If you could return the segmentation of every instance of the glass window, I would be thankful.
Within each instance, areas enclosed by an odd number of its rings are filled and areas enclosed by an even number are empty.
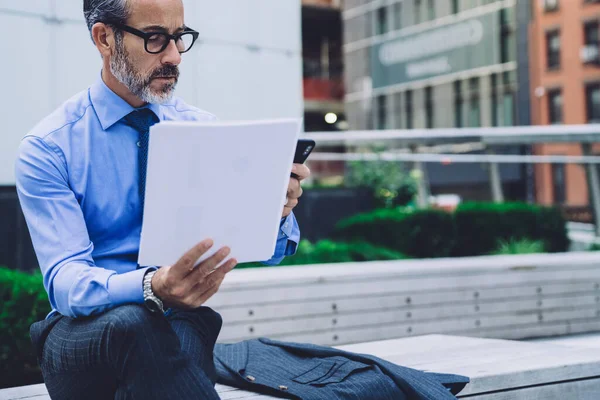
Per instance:
[[[451,0],[452,5],[451,3],[452,12],[453,14],[457,14],[459,11],[459,0]]]
[[[430,129],[433,128],[434,124],[434,119],[433,96],[433,88],[431,87],[426,87],[425,90],[425,99],[426,121],[426,128]]]
[[[543,5],[545,13],[546,12],[552,12],[558,10],[559,6],[559,0],[543,0]]]
[[[421,23],[421,0],[415,0],[414,5],[414,23],[417,24]]]
[[[464,126],[463,121],[463,104],[461,88],[461,83],[463,83],[459,80],[454,82],[454,92],[455,114],[455,127],[459,128]]]
[[[376,30],[377,28],[376,34],[380,35],[385,33],[388,32],[387,15],[387,9],[386,7],[382,7],[377,10],[376,16],[377,14]]]
[[[549,119],[550,124],[561,124],[563,121],[562,113],[563,105],[562,93],[560,89],[549,90],[548,95]]]
[[[377,129],[387,129],[387,99],[385,95],[381,95],[377,97]]]
[[[586,89],[586,103],[587,117],[588,123],[600,123],[600,83],[595,83],[587,86]]]
[[[395,29],[397,30],[401,29],[403,25],[402,22],[402,3],[400,2],[396,2],[393,6]]]
[[[480,107],[479,84],[479,77],[469,79],[469,87],[471,94],[469,104],[469,127],[477,127],[481,126],[481,112]]]
[[[566,199],[566,181],[565,164],[552,164],[552,173],[553,195],[555,204],[561,204],[565,203]]]
[[[594,45],[598,45],[600,37],[599,36],[599,22],[595,21],[585,23],[584,28],[584,39],[586,45],[592,44]]]
[[[428,0],[428,7],[427,5],[428,11],[427,9],[428,15],[428,20],[434,20],[435,18],[435,7],[434,0]]]
[[[516,60],[516,36],[514,27],[515,23],[515,19],[512,9],[501,9],[500,14],[501,32],[500,53],[501,63],[504,63]]]
[[[595,63],[597,64],[600,60],[600,47],[599,23],[595,21],[584,24],[584,40],[585,46],[582,50],[582,57],[584,63]]]
[[[497,75],[495,74],[490,75],[491,97],[491,126],[498,126],[498,121],[499,121],[497,112],[498,106],[497,81]]]
[[[503,122],[504,122],[503,126],[510,126],[514,125],[515,108],[514,107],[514,93],[505,93],[503,96],[503,109],[504,115]]]
[[[406,124],[406,128],[409,129],[413,129],[413,115],[412,92],[411,90],[407,90],[405,94]]]
[[[547,61],[547,65],[548,69],[555,69],[560,67],[560,55],[561,51],[560,34],[558,30],[546,32]]]
[[[469,115],[469,126],[474,127],[478,127],[481,125],[480,116],[480,105],[479,98],[477,97],[473,97],[470,102]]]

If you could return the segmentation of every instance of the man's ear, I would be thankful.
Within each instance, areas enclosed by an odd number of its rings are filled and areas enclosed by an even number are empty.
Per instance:
[[[113,29],[103,23],[97,22],[99,23],[94,24],[91,31],[93,40],[97,48],[102,56],[108,57],[112,55],[112,50],[115,46],[114,35]]]

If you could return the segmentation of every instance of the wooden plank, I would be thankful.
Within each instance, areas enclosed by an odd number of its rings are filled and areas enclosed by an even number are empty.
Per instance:
[[[335,330],[340,338],[340,344],[347,343],[379,340],[371,337],[364,339],[365,331],[373,331],[391,326],[402,327],[409,333],[416,335],[431,333],[431,328],[436,332],[474,328],[486,328],[498,326],[584,318],[597,319],[599,314],[598,304],[593,300],[585,302],[572,301],[576,304],[544,309],[522,309],[515,311],[485,314],[478,312],[473,312],[472,306],[457,306],[452,308],[453,312],[448,315],[444,315],[445,309],[431,310],[428,318],[414,319],[404,310],[387,310],[362,314],[339,314],[330,316],[302,317],[296,319],[276,320],[251,324],[235,325],[224,325],[219,340],[224,342],[243,338],[268,336],[273,337],[282,337],[288,335],[294,335],[331,329]],[[342,333],[346,337],[348,332],[359,332],[362,336],[346,341],[342,341]],[[419,312],[414,312],[417,317]]]
[[[389,276],[382,280],[336,281],[322,280],[316,283],[269,286],[255,287],[237,285],[236,290],[232,291],[225,287],[206,304],[216,309],[223,307],[240,306],[259,303],[274,303],[284,301],[295,301],[318,298],[325,299],[329,298],[363,296],[374,293],[387,294],[402,292],[435,292],[443,290],[454,290],[465,287],[483,290],[488,287],[534,284],[541,285],[551,283],[586,280],[600,287],[600,269],[573,269],[567,268],[559,271],[549,270],[541,272],[535,271],[508,271],[498,274],[485,274],[485,276],[475,278],[458,275],[432,278],[418,277]],[[266,275],[265,280],[270,278]]]
[[[340,280],[376,277],[401,276],[405,277],[414,276],[445,276],[449,274],[475,275],[481,273],[488,273],[495,272],[502,273],[508,270],[529,269],[558,270],[586,268],[595,268],[600,262],[600,254],[588,252],[557,254],[544,254],[509,256],[493,256],[416,260],[363,262],[351,263],[325,264],[306,266],[291,266],[283,268],[271,268],[267,267],[257,269],[235,270],[229,274],[221,290],[228,290],[235,291],[238,285],[246,287],[255,287],[260,288],[272,282],[278,282],[285,285],[292,284],[303,285],[331,279]]]
[[[467,396],[459,395],[458,398],[472,400],[563,400],[567,399],[580,400],[596,400],[600,398],[600,379],[587,380],[570,382],[564,382],[564,383],[527,388],[522,388],[515,390],[509,390],[501,392],[482,395],[473,395]]]
[[[575,379],[584,379],[600,375],[600,349],[575,349],[561,346],[535,343],[488,339],[476,339],[443,335],[429,335],[427,336],[345,346],[339,347],[345,350],[376,355],[396,363],[419,369],[441,372],[448,372],[466,375],[472,377],[472,383],[460,394],[480,393],[517,387]]]
[[[472,381],[462,393],[460,397],[484,400],[521,399],[553,399],[574,398],[587,400],[597,397],[571,397],[570,394],[597,394],[598,382],[589,380],[600,375],[600,349],[576,349],[544,343],[516,342],[502,340],[478,339],[441,335],[427,336],[341,346],[343,350],[371,354],[405,366],[433,371],[463,374],[471,377]],[[12,400],[29,396],[39,396],[45,394],[43,385],[0,391],[0,400]],[[220,396],[225,399],[266,399],[270,397],[234,389],[221,385],[217,385]],[[580,385],[573,383],[555,385],[554,382],[567,381],[594,382],[594,387],[584,383]],[[513,390],[516,388],[528,387],[533,385],[546,385],[534,388]]]
[[[542,313],[556,309],[571,307],[591,307],[596,305],[600,308],[600,298],[594,292],[569,296],[543,297],[532,297],[528,298],[479,302],[473,301],[462,303],[450,303],[438,304],[423,306],[403,303],[391,304],[381,304],[378,299],[361,299],[371,307],[366,314],[377,315],[381,324],[386,322],[385,316],[380,318],[380,314],[389,314],[392,321],[418,321],[471,315],[475,316],[492,315],[507,313]],[[273,313],[270,317],[259,317],[252,321],[232,322],[228,317],[228,313],[221,313],[226,325],[224,330],[233,330],[240,327],[244,328],[274,324],[279,326],[287,321],[291,324],[293,331],[298,331],[300,327],[299,319],[311,319],[325,321],[324,326],[334,326],[340,328],[347,326],[353,326],[351,321],[356,318],[361,319],[366,310],[353,310],[354,301],[349,305],[344,300],[334,302],[333,306],[329,304],[322,304],[322,314],[313,314],[314,308],[304,310],[300,305],[292,311],[297,313],[291,317],[287,313],[285,317]],[[262,306],[253,307],[254,312],[264,315],[266,313],[260,313]],[[280,332],[270,332],[271,334]]]
[[[50,399],[48,395],[47,390],[44,384],[37,384],[39,385],[34,385],[18,387],[0,390],[0,400],[17,400],[26,399],[43,400]]]
[[[588,332],[594,330],[599,330],[597,320],[590,322],[589,318],[567,318],[562,320],[504,324],[498,326],[482,327],[476,327],[477,320],[473,319],[471,323],[463,321],[460,325],[451,320],[444,323],[430,323],[425,326],[401,324],[386,326],[370,326],[341,331],[332,328],[321,331],[316,331],[283,335],[276,337],[272,337],[273,339],[320,344],[333,346],[338,345],[407,337],[430,334],[446,334],[465,335],[473,337],[485,337],[511,339],[516,339],[564,334],[572,332]],[[570,329],[579,325],[583,327],[583,330]],[[239,338],[239,340],[248,339],[252,337]],[[365,337],[369,339],[360,340]]]
[[[474,303],[483,304],[492,303],[499,300],[503,302],[508,300],[527,298],[539,300],[541,296],[548,298],[582,295],[599,296],[600,292],[596,285],[587,281],[579,282],[560,282],[555,284],[501,287],[483,288],[460,288],[436,291],[435,297],[431,293],[417,292],[397,292],[389,294],[373,293],[348,297],[340,296],[325,299],[315,298],[287,301],[283,299],[274,303],[266,303],[257,298],[252,302],[240,306],[216,307],[228,324],[240,322],[295,317],[302,315],[317,315],[330,314],[334,311],[369,311],[389,307],[417,308],[421,306],[442,306],[452,303]]]

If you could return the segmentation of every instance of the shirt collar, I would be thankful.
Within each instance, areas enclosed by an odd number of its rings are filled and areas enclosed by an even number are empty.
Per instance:
[[[136,109],[130,105],[123,99],[111,90],[104,82],[101,75],[96,82],[90,87],[90,99],[102,127],[105,131],[119,121],[124,117]],[[163,121],[163,115],[162,108],[157,104],[149,104],[140,108],[148,108],[154,112],[158,117],[159,121]]]

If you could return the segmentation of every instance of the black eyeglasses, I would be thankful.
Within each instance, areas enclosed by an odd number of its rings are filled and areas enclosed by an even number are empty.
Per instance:
[[[182,32],[173,35],[162,32],[145,32],[123,24],[115,23],[111,23],[110,25],[144,39],[145,50],[151,54],[157,54],[163,52],[168,46],[171,40],[174,40],[178,49],[180,54],[184,53],[190,50],[195,42],[198,38],[199,34],[198,32],[188,28]]]

